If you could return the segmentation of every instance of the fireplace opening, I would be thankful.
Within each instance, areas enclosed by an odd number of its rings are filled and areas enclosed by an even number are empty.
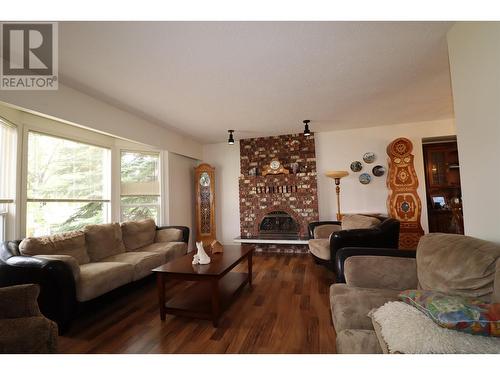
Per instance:
[[[259,226],[259,237],[262,238],[289,239],[297,238],[300,230],[299,225],[289,214],[283,211],[274,211],[267,214],[262,220]]]

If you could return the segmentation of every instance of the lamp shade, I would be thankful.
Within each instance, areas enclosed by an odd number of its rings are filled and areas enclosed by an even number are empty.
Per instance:
[[[342,178],[347,176],[350,174],[346,171],[328,171],[324,174],[328,177],[333,178],[331,179]]]

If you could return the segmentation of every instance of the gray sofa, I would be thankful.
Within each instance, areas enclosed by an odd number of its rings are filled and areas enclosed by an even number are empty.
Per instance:
[[[27,238],[21,241],[12,241],[3,243],[0,250],[0,286],[30,283],[40,284],[41,288],[39,303],[43,314],[57,322],[61,331],[66,329],[75,311],[76,302],[85,302],[103,295],[117,288],[150,275],[152,269],[187,253],[187,245],[189,237],[189,227],[157,227],[153,220],[136,221],[86,226],[83,231],[68,232],[49,236]]]
[[[391,301],[398,300],[398,295],[402,290],[413,289],[431,290],[454,295],[478,298],[488,302],[500,302],[500,245],[468,236],[448,234],[429,234],[421,238],[416,253],[416,258],[409,258],[406,250],[358,248],[352,253],[348,247],[341,250],[346,258],[344,261],[345,283],[333,284],[330,289],[330,301],[332,317],[337,336],[337,353],[343,354],[352,353],[383,353],[368,314],[371,310]]]

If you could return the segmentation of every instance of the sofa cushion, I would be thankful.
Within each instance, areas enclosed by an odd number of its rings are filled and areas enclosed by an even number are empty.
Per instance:
[[[339,332],[345,329],[364,329],[373,330],[371,320],[368,316],[368,312],[373,309],[381,306],[388,301],[394,301],[398,300],[398,295],[400,291],[387,289],[377,289],[352,287],[345,284],[333,284],[330,288],[330,301],[332,318],[336,332]]]
[[[79,264],[84,264],[90,262],[87,250],[85,235],[83,231],[72,231],[48,236],[34,237],[29,237],[25,239],[20,243],[19,248],[21,254],[29,256],[42,255],[68,255],[73,257],[77,260]]]
[[[477,336],[440,327],[418,309],[399,301],[394,301],[385,304],[371,313],[376,332],[382,345],[390,353],[423,354],[487,354],[500,353],[500,339],[492,337]]]
[[[97,297],[125,284],[129,283],[133,280],[134,272],[134,266],[131,264],[115,262],[95,262],[82,265],[80,269],[80,278],[76,285],[77,300],[81,302],[87,301]]]
[[[346,329],[337,333],[336,342],[336,350],[337,354],[381,354],[382,350],[380,346],[375,332],[371,330]]]
[[[330,249],[330,242],[328,238],[324,239],[311,239],[308,241],[309,247],[310,252],[317,257],[324,260],[330,260],[331,256]]]
[[[341,225],[333,224],[325,224],[323,225],[319,225],[314,228],[314,239],[328,239],[332,233],[338,231],[342,230],[342,229]]]
[[[127,251],[134,250],[148,245],[153,243],[155,239],[156,229],[156,225],[154,219],[145,219],[147,220],[135,221],[131,221],[122,223],[121,226],[123,237],[123,242]]]
[[[460,235],[432,233],[424,236],[420,239],[417,249],[417,270],[420,289],[436,291],[452,295],[458,295],[466,297],[475,297],[488,302],[492,299],[497,262],[500,257],[500,245],[476,238]]]
[[[187,244],[183,242],[173,242],[163,243],[154,243],[137,250],[138,251],[152,252],[155,253],[162,254],[164,262],[163,263],[167,262],[178,257],[185,255],[187,252]]]
[[[344,215],[342,218],[342,225],[341,223],[342,230],[363,229],[368,229],[381,223],[380,219],[374,217],[362,215],[358,215],[354,214],[355,215]]]
[[[175,228],[164,228],[166,229],[161,229],[156,231],[156,234],[154,242],[177,242],[182,241],[182,238],[183,234],[182,230]]]
[[[151,252],[144,252],[128,252],[116,255],[103,259],[103,262],[117,262],[131,264],[134,268],[133,281],[138,280],[152,273],[151,270],[165,263],[163,254],[159,253]]]
[[[37,255],[34,257],[38,258],[54,260],[59,260],[63,262],[70,268],[72,273],[75,280],[76,281],[79,279],[80,275],[80,266],[75,258],[71,256],[67,255]]]
[[[84,228],[85,235],[89,257],[92,262],[96,262],[104,258],[121,253],[125,252],[125,248],[122,239],[122,232],[119,223],[111,223],[109,224],[89,225]]]

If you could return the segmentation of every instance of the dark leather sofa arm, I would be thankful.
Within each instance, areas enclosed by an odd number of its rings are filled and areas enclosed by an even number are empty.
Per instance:
[[[36,284],[40,285],[40,294],[38,300],[41,312],[48,318],[56,322],[59,326],[60,332],[64,332],[68,328],[69,323],[75,312],[76,304],[76,291],[74,278],[71,270],[68,265],[61,261],[55,260],[37,258],[26,256],[15,255],[5,259],[4,257],[0,266],[0,286],[9,286],[23,284]]]
[[[188,227],[182,226],[158,226],[157,225],[156,230],[169,229],[171,228],[176,229],[180,229],[182,232],[182,242],[185,242],[187,245],[189,242],[189,238],[190,230]]]
[[[337,251],[335,258],[335,265],[336,283],[345,283],[344,265],[347,258],[354,256],[363,256],[361,255],[378,256],[400,257],[409,258],[416,258],[416,250],[405,250],[390,248],[357,247],[345,247]]]
[[[318,221],[316,222],[312,222],[308,224],[308,231],[309,239],[313,239],[314,237],[314,229],[318,226],[331,224],[332,225],[341,225],[341,221]]]

